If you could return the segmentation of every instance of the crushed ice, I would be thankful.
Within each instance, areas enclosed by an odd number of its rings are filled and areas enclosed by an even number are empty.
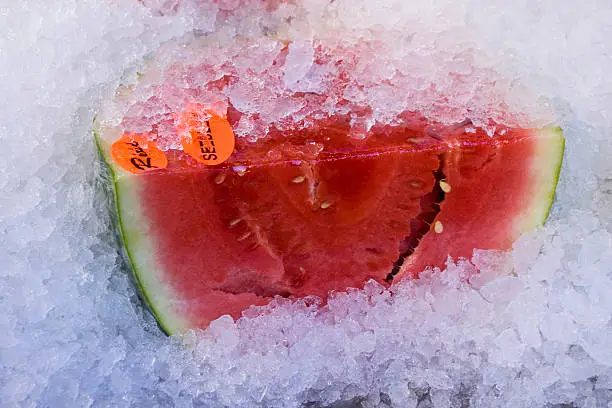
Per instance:
[[[599,0],[519,2],[473,0],[437,2],[314,0],[299,4],[278,1],[128,0],[123,1],[25,0],[0,9],[0,116],[2,209],[1,213],[0,336],[0,398],[5,406],[290,407],[308,406],[417,407],[517,407],[554,406],[609,407],[612,402],[612,194],[611,190],[612,66],[612,6]],[[119,84],[134,82],[142,61],[169,40],[177,41],[195,30],[200,36],[212,32],[204,75],[215,76],[227,60],[248,79],[231,85],[225,95],[247,112],[264,113],[259,120],[240,122],[242,135],[265,130],[275,119],[304,117],[310,103],[329,113],[340,102],[330,90],[335,64],[315,64],[316,42],[347,48],[369,43],[372,49],[360,59],[342,61],[354,77],[341,96],[356,106],[366,102],[378,108],[361,121],[391,122],[400,106],[414,106],[450,122],[469,116],[484,119],[501,112],[518,114],[495,119],[542,125],[554,120],[564,127],[568,143],[564,168],[554,211],[546,228],[522,238],[510,255],[478,251],[472,260],[450,262],[446,271],[425,274],[422,280],[402,283],[389,292],[372,283],[362,290],[338,295],[322,310],[311,300],[275,303],[262,315],[251,309],[242,320],[219,319],[206,331],[189,333],[181,338],[164,338],[140,305],[121,264],[103,211],[91,211],[104,200],[94,187],[91,121],[102,101],[111,100]],[[162,103],[132,107],[134,118],[159,118],[181,101],[185,87],[156,89],[153,74],[151,87],[138,88],[143,102],[157,96]],[[290,93],[271,98],[265,74],[281,50],[274,33],[293,39],[284,62],[290,71],[273,71]],[[151,70],[166,68],[178,59],[203,58],[180,49]],[[260,38],[263,31],[269,39],[236,46],[233,37]],[[312,92],[312,101],[293,97],[294,92]],[[210,80],[193,76],[184,80]]]

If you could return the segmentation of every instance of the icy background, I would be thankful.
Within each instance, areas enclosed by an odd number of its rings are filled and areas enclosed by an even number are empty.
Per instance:
[[[476,67],[478,81],[457,86],[448,108],[485,105],[477,85],[498,78],[508,78],[499,92],[518,110],[529,109],[535,122],[547,123],[550,109],[566,131],[567,149],[558,198],[546,229],[523,237],[511,255],[478,252],[472,260],[450,265],[447,271],[397,286],[393,295],[375,286],[336,297],[325,311],[303,302],[278,304],[266,315],[237,321],[219,319],[208,331],[171,339],[162,336],[148,314],[142,312],[112,241],[104,214],[94,210],[99,196],[94,187],[94,152],[89,129],[97,108],[121,82],[123,74],[162,43],[197,29],[198,33],[261,30],[251,17],[264,6],[239,0],[203,1],[60,0],[0,1],[0,186],[2,190],[0,217],[0,405],[10,407],[192,407],[545,407],[549,406],[612,407],[612,175],[612,24],[612,5],[607,1],[521,1],[481,0],[420,2],[310,1],[304,6],[267,4],[272,21],[283,21],[289,38],[304,39],[319,35],[355,43],[365,34],[397,42],[396,51],[422,55],[410,68],[443,87],[454,84],[443,78],[467,75]],[[291,84],[307,76],[308,47],[297,51],[294,67],[285,79]],[[389,79],[388,63],[363,68],[362,75]],[[477,266],[484,274],[469,285],[462,278]],[[383,60],[393,48],[376,53]]]

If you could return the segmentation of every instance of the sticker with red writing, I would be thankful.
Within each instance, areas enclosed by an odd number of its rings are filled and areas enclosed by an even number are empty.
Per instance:
[[[192,104],[180,115],[176,129],[178,133],[181,137],[181,141],[184,151],[198,162],[207,165],[216,165],[222,163],[228,159],[233,152],[235,145],[235,137],[230,124],[227,119],[210,110],[206,109],[203,105]]]
[[[141,134],[127,132],[111,146],[111,154],[116,163],[122,168],[132,173],[141,173],[146,171],[166,168],[168,163],[166,156],[156,145],[154,142],[148,140]]]

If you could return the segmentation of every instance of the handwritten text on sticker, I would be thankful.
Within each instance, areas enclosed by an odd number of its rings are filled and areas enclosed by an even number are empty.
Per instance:
[[[233,152],[235,145],[235,138],[230,124],[227,119],[198,105],[190,105],[180,116],[177,127],[177,131],[181,136],[181,141],[184,151],[198,162],[207,165],[216,165],[222,163],[228,159]]]
[[[111,146],[111,154],[116,163],[122,168],[132,173],[140,173],[151,170],[166,168],[168,163],[166,156],[152,141],[148,141],[143,135],[127,132]]]

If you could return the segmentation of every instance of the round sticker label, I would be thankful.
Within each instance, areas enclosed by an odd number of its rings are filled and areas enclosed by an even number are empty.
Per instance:
[[[153,170],[166,168],[168,163],[166,155],[156,146],[154,142],[147,140],[143,135],[127,132],[111,146],[111,154],[114,160],[121,168],[135,174]]]
[[[224,162],[232,155],[235,145],[235,137],[228,120],[211,111],[206,109],[200,105],[190,105],[180,116],[177,126],[177,131],[181,137],[181,141],[184,151],[198,162],[207,165],[216,165]]]

